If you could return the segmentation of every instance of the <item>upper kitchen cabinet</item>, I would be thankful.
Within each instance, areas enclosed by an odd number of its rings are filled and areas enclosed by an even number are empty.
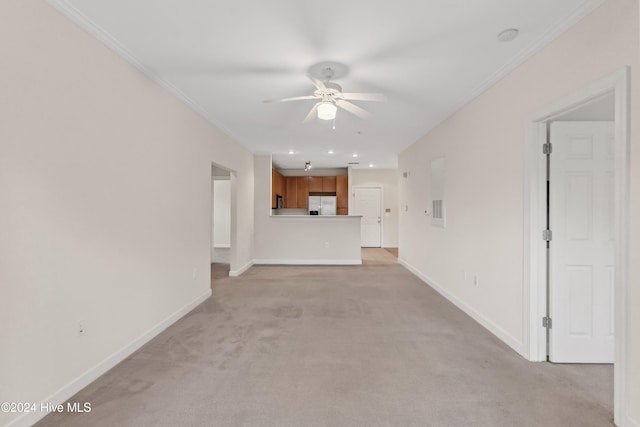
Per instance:
[[[337,215],[348,215],[348,176],[346,175],[336,176],[336,187]]]
[[[331,193],[335,193],[336,191],[336,176],[323,176],[322,179],[322,190],[320,191],[327,193],[327,192]]]
[[[276,170],[272,168],[272,189],[271,194],[272,200],[271,205],[273,209],[278,208],[277,202],[278,198],[277,196],[283,197],[285,193],[285,184],[284,177]]]
[[[336,176],[308,176],[309,188],[309,193],[336,193]]]
[[[290,170],[286,170],[282,173],[276,169],[272,167],[272,198],[271,203],[273,209],[285,208],[277,214],[301,215],[300,209],[307,211],[308,206],[309,195],[324,196],[336,196],[336,213],[339,215],[348,215],[348,175],[319,175],[309,176],[300,174],[293,175]]]
[[[298,208],[298,195],[297,184],[298,182],[297,177],[293,176],[284,176],[285,183],[284,208]]]
[[[323,178],[325,177],[319,176],[309,176],[308,179],[309,187],[308,189],[309,193],[318,193],[323,192]]]
[[[297,198],[297,208],[302,208],[306,209],[307,207],[309,191],[309,176],[296,176]]]

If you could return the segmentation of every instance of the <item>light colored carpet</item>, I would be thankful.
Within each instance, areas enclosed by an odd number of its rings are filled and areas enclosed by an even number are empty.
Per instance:
[[[271,427],[490,426],[610,426],[612,418],[612,366],[603,365],[561,365],[529,363],[398,264],[333,267],[311,267],[255,266],[239,278],[227,278],[228,265],[214,264],[213,297],[70,400],[93,403],[90,414],[50,414],[38,426],[221,426]]]

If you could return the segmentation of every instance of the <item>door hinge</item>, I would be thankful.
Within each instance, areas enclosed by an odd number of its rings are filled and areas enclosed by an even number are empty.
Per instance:
[[[552,231],[548,229],[544,230],[543,231],[542,236],[544,241],[551,241],[552,239]]]
[[[543,144],[543,154],[548,155],[552,153],[552,144],[549,142]]]
[[[542,325],[544,328],[551,329],[552,327],[552,320],[550,317],[546,316],[542,318]]]

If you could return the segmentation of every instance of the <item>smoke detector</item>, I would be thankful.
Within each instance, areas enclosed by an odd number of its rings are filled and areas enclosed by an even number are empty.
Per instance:
[[[514,40],[519,34],[519,30],[514,28],[510,28],[512,29],[507,29],[499,33],[497,37],[499,41],[504,42],[508,42]]]

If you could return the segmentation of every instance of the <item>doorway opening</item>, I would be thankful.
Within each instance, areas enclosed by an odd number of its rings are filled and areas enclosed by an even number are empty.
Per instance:
[[[212,281],[217,277],[229,276],[232,256],[234,248],[233,241],[232,225],[235,221],[232,206],[232,202],[233,172],[215,164],[212,164],[211,177],[211,237],[210,251],[211,273]]]
[[[561,120],[584,120],[586,111],[595,111],[594,105],[606,105],[606,100],[611,99],[613,106],[612,181],[611,216],[613,245],[613,319],[615,338],[613,349],[614,373],[614,420],[618,424],[626,412],[626,395],[625,372],[627,315],[625,307],[627,289],[628,229],[628,203],[629,189],[628,154],[629,150],[628,133],[629,114],[628,109],[628,88],[629,70],[625,68],[545,108],[531,117],[529,130],[525,148],[525,208],[524,212],[525,236],[525,279],[523,332],[529,360],[536,361],[546,361],[549,348],[549,333],[554,333],[554,321],[548,308],[552,306],[553,289],[548,288],[549,283],[553,287],[553,263],[557,262],[550,258],[549,244],[554,241],[553,218],[553,191],[549,193],[548,169],[549,157],[547,153],[554,150],[545,145],[549,140],[552,123]],[[573,174],[574,182],[587,187],[588,179],[580,179],[579,174]],[[587,269],[574,269],[578,282],[581,273],[584,280]],[[581,146],[579,142],[575,146],[576,150],[589,148],[589,143]],[[586,294],[578,297],[584,300],[591,297]],[[578,210],[574,202],[570,209]],[[552,211],[546,211],[550,202]],[[588,228],[582,226],[582,232]]]

